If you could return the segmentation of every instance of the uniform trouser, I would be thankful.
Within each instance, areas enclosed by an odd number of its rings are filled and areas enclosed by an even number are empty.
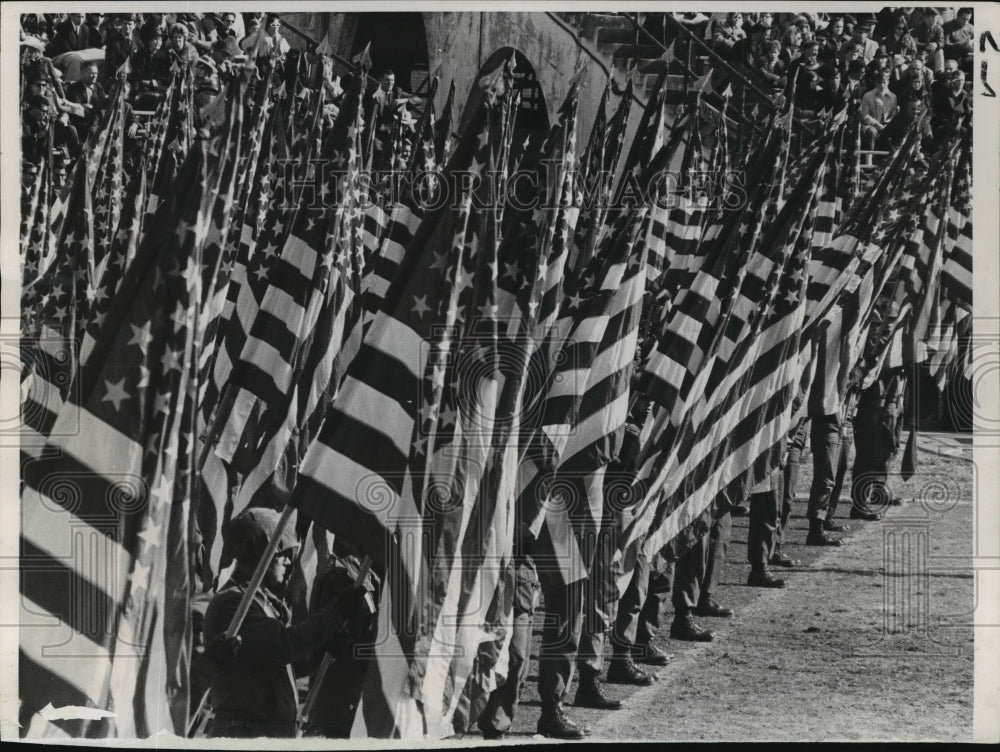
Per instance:
[[[632,645],[645,646],[658,634],[664,605],[669,597],[673,605],[675,618],[685,616],[702,601],[709,600],[716,589],[725,559],[731,532],[731,516],[728,512],[713,522],[711,529],[700,538],[693,547],[676,562],[653,567],[644,557],[640,556],[629,584],[618,605],[618,612],[612,639],[616,652],[626,652]]]
[[[709,548],[704,576],[701,584],[700,601],[706,602],[712,599],[713,594],[717,589],[718,581],[724,565],[731,533],[732,521],[731,515],[728,511],[714,521],[710,533]]]
[[[836,501],[832,501],[834,491],[837,487],[837,477],[842,445],[840,420],[838,413],[813,418],[810,438],[813,457],[813,478],[810,491],[807,514],[810,520],[822,518],[831,519],[836,508]]]
[[[751,494],[747,548],[747,557],[752,569],[760,569],[766,566],[774,552],[774,547],[777,540],[777,531],[780,524],[780,515],[782,492],[781,474],[775,472],[770,490]]]
[[[889,463],[896,449],[895,420],[890,416],[879,415],[872,410],[859,408],[854,420],[855,461],[852,471],[852,502],[855,508],[884,507],[889,503],[891,496],[887,483]]]
[[[809,430],[809,420],[803,420],[791,434],[788,446],[788,453],[784,470],[784,480],[779,525],[776,534],[776,544],[783,544],[785,540],[785,533],[795,497],[798,483],[799,468],[801,460],[801,456]]]
[[[657,569],[645,556],[640,554],[629,583],[618,604],[618,609],[612,636],[612,642],[615,653],[620,654],[628,653],[633,645],[646,646],[659,631],[661,614],[671,592],[673,565],[662,563]]]
[[[595,553],[594,561],[584,587],[584,620],[579,644],[578,663],[581,672],[600,673],[603,668],[603,656],[607,637],[615,622],[618,601],[617,586],[612,570],[612,534],[610,529],[604,529]]]
[[[572,681],[583,622],[583,597],[585,581],[581,580],[567,585],[550,585],[543,589],[545,604],[545,621],[543,625],[541,645],[539,653],[539,672],[538,689],[543,709],[561,702],[568,686]]]
[[[519,557],[515,578],[515,595],[513,613],[514,620],[509,650],[507,678],[504,683],[492,691],[479,721],[480,728],[487,728],[499,732],[507,732],[513,721],[520,695],[528,674],[533,615],[539,591],[539,586],[533,563],[529,557]]]

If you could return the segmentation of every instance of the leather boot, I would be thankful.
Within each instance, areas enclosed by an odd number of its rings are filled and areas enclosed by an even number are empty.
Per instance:
[[[551,738],[564,739],[583,739],[586,735],[585,730],[576,724],[566,713],[561,702],[543,706],[542,713],[537,725],[537,731],[540,735]]]
[[[610,663],[607,675],[607,682],[612,683],[645,686],[651,685],[654,681],[654,677],[641,670],[635,663],[629,653],[616,653]]]
[[[592,708],[606,710],[616,710],[622,707],[621,701],[609,698],[604,694],[598,674],[591,669],[587,670],[581,669],[579,682],[573,705],[579,707]]]
[[[768,588],[784,588],[786,584],[784,579],[779,578],[772,576],[768,568],[766,566],[758,568],[753,568],[749,575],[747,584],[750,586]]]
[[[867,506],[860,507],[858,506],[852,506],[849,516],[851,520],[878,521],[881,519],[881,515]]]
[[[831,519],[826,519],[823,523],[823,530],[827,532],[839,533],[848,532],[850,528],[849,526],[838,523]]]
[[[817,517],[810,519],[810,528],[806,540],[806,545],[811,546],[842,546],[841,540],[827,535],[823,528],[823,521]]]
[[[671,638],[687,641],[704,642],[708,642],[713,640],[714,634],[709,630],[702,628],[694,622],[689,614],[675,614],[670,631]]]

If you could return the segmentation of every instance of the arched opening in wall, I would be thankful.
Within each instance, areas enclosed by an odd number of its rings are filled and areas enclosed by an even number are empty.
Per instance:
[[[429,61],[426,32],[422,13],[406,13],[387,12],[383,13],[357,13],[357,22],[351,53],[352,57],[362,51],[367,44],[371,43],[371,55],[374,73],[378,74],[386,68],[392,69],[395,74],[396,85],[410,93],[426,95],[429,83]]]
[[[515,61],[514,74],[514,88],[520,92],[520,103],[516,117],[511,147],[512,154],[518,154],[527,138],[544,138],[549,128],[549,116],[541,85],[538,81],[534,67],[522,53],[512,47],[505,47],[494,52],[481,67],[477,80],[502,65],[513,56]],[[463,112],[463,120],[471,113]]]

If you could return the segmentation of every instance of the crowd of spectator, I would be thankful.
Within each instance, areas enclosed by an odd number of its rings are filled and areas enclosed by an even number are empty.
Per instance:
[[[162,100],[176,70],[193,66],[196,105],[202,105],[219,92],[219,74],[225,67],[264,55],[284,55],[291,47],[282,34],[282,23],[276,14],[227,12],[221,13],[73,13],[23,14],[20,19],[22,140],[24,164],[29,171],[45,156],[55,156],[65,174],[67,164],[78,158],[89,135],[98,127],[117,78],[128,82],[131,135],[142,134],[139,119],[130,116],[153,112]]]
[[[863,148],[886,149],[898,141],[914,121],[921,120],[927,140],[935,143],[953,130],[971,111],[970,96],[974,42],[972,9],[901,8],[887,7],[876,13],[758,13],[678,14],[682,23],[702,38],[709,50],[771,97],[792,99],[797,117],[807,122],[819,112],[834,112],[846,106],[860,113]]]
[[[971,9],[885,8],[877,13],[677,13],[672,16],[705,42],[698,49],[721,76],[736,74],[740,102],[750,108],[746,81],[778,104],[791,98],[798,121],[808,123],[819,115],[847,107],[860,114],[862,146],[870,150],[887,150],[919,119],[928,143],[939,141],[969,115],[974,37]],[[207,103],[218,93],[220,73],[227,67],[265,56],[283,56],[290,50],[278,14],[228,12],[218,13],[76,13],[22,14],[21,19],[21,99],[23,157],[28,172],[47,154],[65,167],[79,156],[89,135],[97,130],[117,78],[127,79],[132,137],[142,137],[141,116],[157,109],[176,70],[191,67],[198,106]],[[400,124],[413,130],[406,106],[416,101],[394,84],[391,71],[378,71],[367,99],[379,106],[375,151],[389,154],[384,142]],[[648,13],[644,22],[647,30],[667,30],[666,14]],[[410,140],[379,162],[409,157]]]

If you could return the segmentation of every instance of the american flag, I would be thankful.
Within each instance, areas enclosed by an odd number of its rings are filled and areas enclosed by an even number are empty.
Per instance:
[[[147,736],[162,730],[184,733],[170,707],[186,707],[186,698],[171,697],[185,688],[170,685],[173,669],[165,664],[163,620],[174,604],[166,600],[164,550],[176,528],[168,533],[179,440],[179,402],[186,389],[185,376],[193,361],[191,290],[198,286],[200,244],[207,226],[202,144],[196,144],[184,160],[175,189],[160,207],[108,313],[91,354],[66,405],[59,412],[43,457],[24,464],[21,531],[22,555],[20,674],[22,732],[30,736],[49,734]],[[44,722],[36,713],[48,704],[85,706],[109,712],[98,720]]]
[[[375,559],[385,573],[380,639],[356,724],[374,736],[397,735],[409,738],[437,734],[455,687],[444,681],[451,659],[432,648],[441,629],[450,626],[438,617],[462,607],[449,599],[469,596],[451,578],[475,575],[480,554],[466,550],[465,544],[485,545],[461,531],[478,531],[480,510],[473,504],[482,468],[466,462],[461,446],[475,446],[491,416],[491,398],[476,395],[475,386],[495,394],[495,324],[490,313],[495,300],[489,284],[495,277],[495,236],[489,207],[472,209],[472,194],[449,179],[457,204],[428,212],[413,238],[382,306],[368,330],[318,436],[305,455],[292,503],[316,522],[353,540]],[[456,177],[459,170],[481,174],[491,164],[498,140],[501,81],[485,81],[492,95],[480,109],[453,155],[447,177]],[[475,353],[483,367],[479,378],[456,378],[456,368]]]
[[[817,209],[817,199],[832,150],[830,145],[812,159],[788,200],[766,225],[746,261],[747,271],[732,299],[699,377],[680,428],[667,456],[649,457],[641,464],[637,482],[643,498],[637,520],[643,520],[649,499],[655,499],[656,510],[644,532],[634,523],[622,545],[625,550],[645,533],[642,551],[650,558],[670,543],[669,557],[681,556],[695,536],[707,529],[718,503],[736,502],[777,463],[776,448],[789,429],[797,408],[794,401],[801,384],[800,341],[805,310],[806,268]],[[775,176],[776,184],[783,178],[780,170]],[[653,437],[656,443],[666,435]]]
[[[517,197],[525,204],[513,203],[508,212],[498,255],[497,306],[501,385],[492,444],[479,494],[481,507],[493,510],[484,527],[490,547],[481,570],[478,603],[486,618],[466,619],[467,623],[482,623],[478,636],[469,630],[461,649],[475,659],[461,699],[453,698],[455,732],[463,732],[476,721],[491,691],[503,678],[503,655],[510,638],[514,537],[519,466],[534,426],[545,374],[549,372],[551,336],[562,298],[565,265],[569,250],[569,240],[579,211],[575,205],[576,128],[579,84],[574,80],[559,111],[559,122],[544,139],[526,147],[518,170],[536,170],[538,194]],[[469,658],[454,665],[465,672]]]

